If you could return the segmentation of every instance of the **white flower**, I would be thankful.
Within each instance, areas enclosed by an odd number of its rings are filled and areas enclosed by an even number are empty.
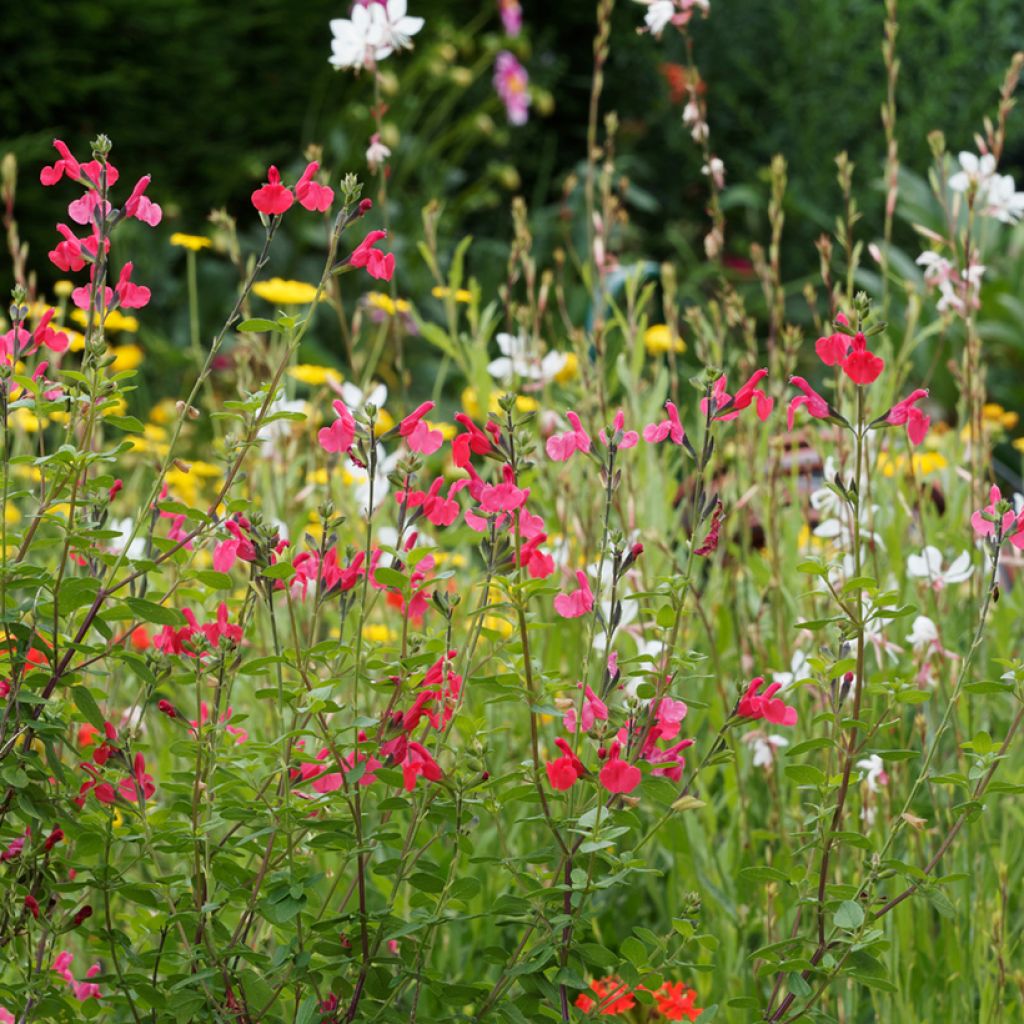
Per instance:
[[[927,545],[920,555],[910,555],[907,560],[907,575],[913,578],[926,579],[935,590],[940,590],[949,585],[963,582],[969,579],[973,572],[970,553],[964,550],[948,567],[943,569],[943,555],[935,546]]]
[[[809,664],[807,654],[801,650],[796,650],[792,655],[789,672],[773,672],[773,682],[781,684],[781,693],[795,683],[812,678],[812,674]]]
[[[419,32],[424,23],[424,19],[407,16],[407,0],[386,0],[386,2],[374,2],[365,7],[358,3],[353,9],[350,18],[332,20],[329,25],[333,34],[331,64],[339,68],[364,68],[384,59],[396,50],[412,48],[411,37]]]
[[[513,335],[506,333],[497,333],[496,340],[502,356],[488,364],[487,370],[495,379],[510,384],[515,377],[539,383],[545,383],[553,379],[564,370],[569,360],[568,353],[552,351],[540,359],[530,351],[529,340],[523,335]]]
[[[875,754],[856,762],[856,767],[866,772],[864,779],[870,792],[875,794],[882,785],[886,784],[888,780],[884,767],[884,763],[879,755]]]
[[[388,390],[385,384],[372,385],[365,393],[355,385],[347,381],[341,384],[341,398],[351,412],[364,411],[366,404],[372,404],[378,411],[383,408],[388,396]]]
[[[112,519],[106,524],[105,528],[112,531],[117,531],[119,536],[108,541],[109,550],[116,554],[124,553],[127,545],[126,555],[130,559],[140,559],[145,557],[146,551],[146,538],[141,532],[128,545],[128,541],[134,527],[134,522],[131,516],[119,519]]]
[[[1024,215],[1024,194],[1016,191],[1014,179],[1011,175],[993,175],[989,183],[984,198],[985,202],[983,213],[1004,223],[1017,223]]]
[[[915,617],[911,633],[907,635],[906,640],[913,647],[914,651],[918,653],[937,644],[939,637],[937,626],[930,618],[924,615]]]
[[[377,444],[376,470],[373,486],[373,508],[377,509],[387,495],[390,488],[388,477],[395,469],[402,456],[402,450],[398,449],[390,455],[386,455],[383,446]],[[370,479],[368,470],[350,463],[344,470],[344,480],[355,487],[355,498],[361,510],[366,514],[370,496]]]
[[[768,768],[772,765],[777,747],[781,748],[789,745],[789,740],[779,735],[769,735],[759,731],[755,731],[746,734],[742,737],[743,741],[752,747],[753,753],[752,766]]]
[[[280,442],[290,436],[296,423],[288,419],[280,419],[262,426],[256,438],[262,442],[262,454],[264,458],[271,458],[277,454]],[[268,418],[280,413],[297,413],[308,414],[309,405],[303,401],[291,401],[278,397],[270,406],[268,410]]]
[[[958,157],[961,170],[951,176],[948,183],[950,188],[954,191],[963,193],[968,191],[972,186],[980,191],[985,188],[995,172],[996,164],[995,157],[991,154],[984,154],[979,158],[976,154],[966,151],[961,151]]]
[[[370,144],[366,151],[365,155],[367,163],[372,171],[375,171],[378,165],[385,163],[391,155],[391,149],[381,141],[379,133],[374,133],[371,137]]]
[[[645,4],[647,8],[644,17],[646,29],[658,39],[664,30],[671,22],[676,13],[675,5],[672,0],[638,0],[638,2]]]
[[[837,516],[848,507],[839,494],[833,489],[824,484],[810,494],[810,504],[821,516],[830,518]],[[828,454],[823,467],[823,477],[825,481],[833,482],[837,474],[837,470],[834,457]]]
[[[717,157],[711,157],[709,161],[702,166],[702,174],[710,177],[719,190],[723,189],[725,184],[725,166],[723,161]]]

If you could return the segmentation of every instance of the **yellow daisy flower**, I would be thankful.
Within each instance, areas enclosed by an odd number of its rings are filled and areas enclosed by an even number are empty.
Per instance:
[[[472,293],[466,289],[457,289],[454,293],[454,298],[457,303],[469,304],[472,300]],[[442,286],[436,286],[432,288],[431,294],[436,298],[441,299],[449,297],[452,293],[450,288]]]
[[[114,357],[111,368],[114,373],[135,369],[142,363],[144,354],[142,348],[132,342],[111,347],[110,352]]]
[[[287,369],[288,375],[301,383],[314,387],[323,385],[329,382],[340,383],[343,378],[339,371],[333,368],[312,364],[298,364]]]
[[[308,283],[275,277],[265,281],[257,282],[252,289],[253,293],[274,306],[290,306],[307,305],[313,302],[317,292],[316,286]]]
[[[171,245],[184,248],[193,252],[212,247],[212,240],[207,237],[178,232],[174,232],[169,240]]]
[[[131,333],[137,332],[139,328],[139,320],[134,316],[122,314],[119,309],[109,311],[104,322],[104,329],[108,332],[124,331]],[[76,309],[71,312],[71,319],[85,327],[88,321],[86,311]],[[98,316],[93,322],[98,322]]]
[[[390,316],[409,313],[411,309],[410,303],[403,299],[393,299],[385,293],[375,291],[367,293],[365,297],[367,304],[384,312]]]
[[[672,332],[667,324],[657,324],[649,327],[644,333],[643,342],[648,354],[653,356],[667,353],[672,346]],[[676,336],[674,350],[678,354],[686,351],[686,346],[681,338]]]

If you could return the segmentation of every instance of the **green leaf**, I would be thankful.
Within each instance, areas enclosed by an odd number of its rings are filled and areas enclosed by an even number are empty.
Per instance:
[[[846,900],[841,903],[834,915],[834,923],[836,927],[846,930],[853,930],[861,926],[864,920],[864,911],[860,904],[852,900]]]
[[[281,332],[282,328],[279,324],[272,320],[264,318],[250,318],[238,324],[235,330],[241,333],[255,333],[268,331]]]
[[[89,690],[81,686],[71,688],[71,696],[76,706],[88,722],[97,728],[102,733],[105,727],[105,720],[95,700]]]
[[[795,764],[787,764],[784,769],[786,776],[799,785],[822,785],[826,780],[826,776],[822,771],[813,765]]]
[[[277,563],[264,569],[261,574],[264,578],[274,580],[285,580],[289,579],[294,575],[296,571],[293,565],[286,561]]]
[[[186,622],[184,615],[176,609],[143,599],[129,597],[124,599],[124,604],[128,606],[137,618],[159,625],[180,626]]]
[[[141,433],[144,431],[144,424],[137,418],[133,416],[117,415],[108,415],[103,417],[103,422],[106,424],[128,432]]]

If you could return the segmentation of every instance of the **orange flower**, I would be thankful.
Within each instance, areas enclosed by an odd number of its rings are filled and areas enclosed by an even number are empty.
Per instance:
[[[682,1020],[695,1021],[703,1010],[694,1004],[698,994],[681,982],[673,983],[666,982],[654,994],[659,1010],[667,1020],[678,1021]]]
[[[635,1007],[635,1001],[627,986],[619,978],[609,976],[603,979],[594,979],[591,983],[591,990],[597,996],[596,1000],[585,994],[580,994],[574,1003],[577,1007],[587,1013],[596,1008],[600,1016],[611,1016],[625,1012]]]

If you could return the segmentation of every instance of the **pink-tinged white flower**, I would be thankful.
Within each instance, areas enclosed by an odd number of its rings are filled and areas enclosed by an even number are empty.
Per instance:
[[[568,353],[551,350],[542,357],[536,351],[532,351],[529,339],[524,334],[514,335],[501,331],[495,338],[502,355],[488,364],[487,370],[495,379],[507,385],[512,385],[516,379],[543,384],[555,379],[568,365],[570,357]]]
[[[953,191],[965,193],[973,189],[977,192],[986,189],[990,180],[996,171],[996,159],[992,154],[986,153],[980,156],[968,151],[961,151],[958,156],[958,161],[961,169],[949,177],[948,185]]]
[[[646,7],[644,18],[646,30],[659,39],[667,26],[671,23],[677,12],[674,0],[636,0]]]
[[[792,399],[788,405],[787,414],[787,428],[792,432],[796,410],[804,406],[812,417],[826,419],[832,417],[832,412],[828,402],[810,386],[806,380],[799,376],[792,376],[789,381],[803,393]]]
[[[1024,216],[1024,193],[1017,192],[1013,176],[996,174],[990,181],[984,197],[983,214],[1007,224],[1017,224]]]
[[[725,164],[720,158],[712,156],[710,160],[702,165],[701,173],[710,178],[716,189],[721,190],[725,188]]]
[[[943,555],[937,547],[927,545],[920,554],[910,555],[907,560],[907,573],[911,578],[927,580],[930,586],[937,591],[948,586],[964,582],[970,578],[973,572],[970,553],[964,550],[948,567],[943,568]]]
[[[374,19],[379,22],[382,43],[375,52],[375,60],[382,60],[396,50],[413,49],[412,37],[419,33],[425,23],[423,18],[410,16],[407,12],[407,0],[377,0],[372,6],[377,9],[370,12]]]
[[[685,432],[682,426],[677,408],[673,402],[667,400],[665,407],[669,417],[664,420],[646,425],[643,431],[644,440],[650,443],[659,443],[667,439],[678,445],[682,445],[685,437]]]
[[[789,740],[780,735],[767,734],[760,730],[754,730],[743,735],[742,741],[751,747],[753,753],[752,766],[767,769],[773,765],[777,750],[789,745]]]
[[[589,452],[591,447],[591,438],[584,428],[577,414],[570,410],[566,415],[572,429],[564,433],[552,435],[546,442],[546,450],[548,457],[555,461],[565,462],[577,451],[584,453]]]
[[[738,703],[737,712],[740,716],[756,719],[765,719],[777,725],[792,726],[796,724],[798,716],[796,708],[785,705],[782,699],[775,696],[783,687],[777,682],[766,685],[763,677],[756,677],[751,682]],[[764,686],[763,692],[757,692]]]
[[[906,641],[911,645],[915,652],[921,652],[930,649],[939,644],[939,635],[937,627],[933,620],[926,616],[921,615],[914,618],[911,631],[906,637]]]
[[[986,267],[974,261],[973,250],[970,265],[964,270],[958,269],[950,260],[934,251],[927,251],[920,254],[915,263],[924,267],[924,280],[926,285],[938,289],[940,294],[937,308],[940,313],[951,311],[962,317],[980,308],[980,290]]]
[[[381,141],[380,133],[374,133],[371,137],[370,142],[365,155],[367,163],[371,172],[376,173],[379,167],[387,162],[391,155],[391,151],[389,147]]]
[[[576,577],[578,586],[576,590],[566,593],[559,593],[554,600],[554,607],[556,612],[564,618],[578,618],[590,612],[594,605],[594,596],[585,573],[577,570]]]
[[[857,761],[855,766],[863,772],[863,780],[871,793],[877,793],[881,787],[889,782],[882,759],[878,754],[873,754],[868,757]]]
[[[510,51],[502,51],[497,55],[493,80],[494,88],[505,107],[508,120],[512,125],[522,125],[527,122],[531,99],[528,89],[529,77],[524,67]]]
[[[690,99],[684,108],[682,118],[684,125],[690,129],[691,137],[695,143],[701,144],[709,138],[709,127],[704,117],[699,104],[695,99]]]
[[[318,434],[318,442],[325,451],[332,453],[345,453],[350,449],[355,439],[356,431],[356,424],[354,418],[343,401],[336,400],[332,403],[337,416],[334,422],[328,427],[322,428]]]
[[[397,50],[412,48],[412,37],[422,29],[424,22],[422,18],[408,16],[406,0],[376,0],[368,4],[357,3],[349,18],[331,20],[329,24],[332,34],[332,52],[329,62],[338,69],[352,69],[369,68]]]
[[[522,10],[519,0],[498,0],[499,11],[504,31],[507,36],[515,38],[520,34],[522,26]]]

